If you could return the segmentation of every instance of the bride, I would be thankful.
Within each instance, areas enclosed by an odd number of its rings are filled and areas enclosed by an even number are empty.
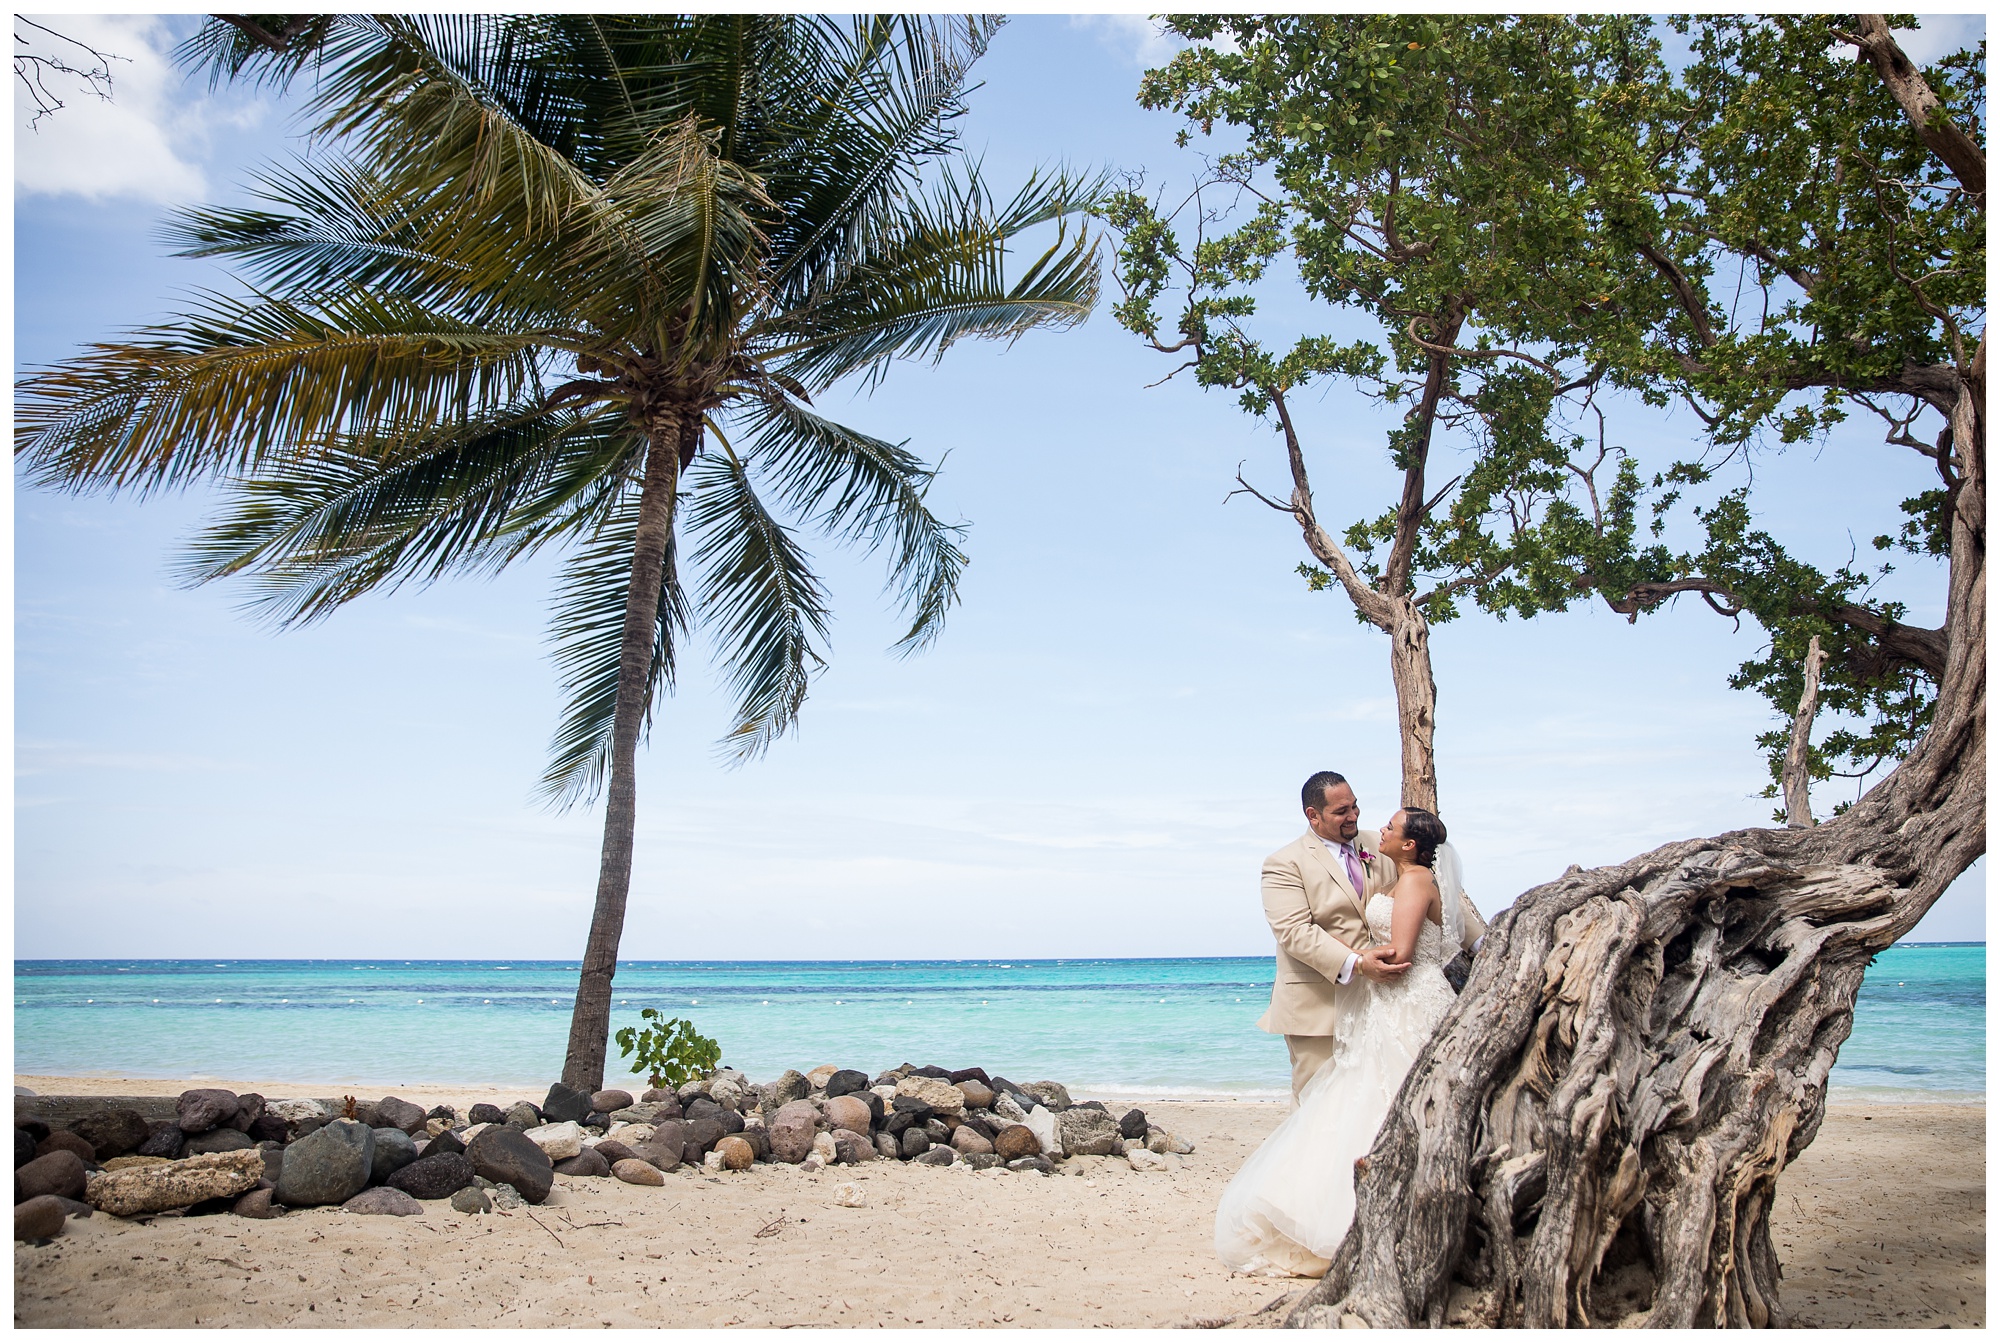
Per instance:
[[[1395,959],[1412,965],[1399,979],[1343,993],[1332,1055],[1301,1091],[1298,1107],[1245,1163],[1224,1192],[1217,1211],[1216,1248],[1230,1268],[1265,1275],[1323,1276],[1354,1215],[1354,1161],[1367,1154],[1410,1066],[1456,998],[1443,972],[1447,952],[1460,946],[1460,874],[1442,822],[1428,810],[1400,809],[1380,834],[1378,851],[1394,861],[1398,875],[1393,890],[1369,898],[1364,914],[1371,935],[1396,949]]]

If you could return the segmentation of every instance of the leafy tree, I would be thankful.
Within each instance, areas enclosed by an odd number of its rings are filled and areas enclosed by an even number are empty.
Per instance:
[[[910,624],[899,651],[932,640],[956,597],[961,536],[924,502],[932,470],[905,448],[826,419],[812,401],[846,380],[877,381],[897,357],[934,359],[963,337],[1004,339],[1081,320],[1097,294],[1096,245],[1070,224],[1017,279],[1006,274],[1010,240],[1088,205],[1090,188],[1058,174],[1002,199],[954,152],[968,69],[994,30],[986,21],[778,16],[318,16],[303,26],[210,22],[185,51],[217,76],[287,81],[309,73],[315,129],[342,152],[266,172],[255,208],[192,210],[173,225],[184,254],[229,259],[248,280],[244,293],[208,294],[187,315],[28,376],[19,387],[17,444],[36,482],[72,489],[156,488],[224,481],[230,502],[187,559],[193,581],[239,576],[278,624],[317,620],[362,593],[497,567],[549,547],[566,554],[550,629],[569,702],[543,787],[560,803],[607,793],[601,869],[562,1080],[587,1091],[602,1087],[614,971],[630,881],[637,746],[691,624],[701,621],[718,647],[739,708],[725,747],[739,759],[761,752],[796,720],[827,629],[828,598],[795,534],[799,522],[883,555]]]
[[[1919,71],[1895,41],[1893,15],[1679,18],[1688,56],[1670,67],[1650,20],[1283,16],[1176,19],[1197,46],[1149,77],[1141,96],[1184,109],[1200,133],[1221,122],[1244,128],[1250,148],[1218,178],[1270,166],[1293,239],[1312,240],[1297,216],[1361,245],[1294,249],[1302,279],[1330,297],[1354,289],[1384,318],[1408,318],[1397,366],[1488,357],[1542,371],[1556,387],[1588,374],[1653,406],[1691,405],[1706,429],[1699,452],[1643,483],[1654,518],[1688,503],[1701,544],[1557,548],[1551,577],[1635,617],[1685,593],[1761,622],[1772,646],[1737,675],[1790,715],[1801,657],[1814,634],[1832,655],[1827,694],[1861,723],[1821,743],[1818,767],[1880,754],[1900,762],[1853,806],[1813,829],[1750,829],[1672,844],[1613,867],[1570,873],[1526,893],[1495,919],[1462,997],[1410,1074],[1357,1182],[1358,1215],[1328,1274],[1296,1307],[1294,1323],[1600,1325],[1785,1324],[1768,1221],[1780,1172],[1814,1137],[1863,972],[1985,851],[1984,56],[1966,49]],[[1765,532],[1743,487],[1694,497],[1754,451],[1813,439],[1856,407],[1882,415],[1891,447],[1924,455],[1938,482],[1903,505],[1910,526],[1879,544],[1946,560],[1944,624],[1927,631],[1871,595],[1859,564],[1822,572]],[[1461,324],[1403,266],[1455,253],[1479,302]],[[1182,338],[1221,330],[1248,313],[1232,294],[1184,323]],[[1423,167],[1475,147],[1433,195],[1405,188]],[[1133,266],[1133,229],[1125,238],[1128,294],[1160,272]],[[1322,356],[1309,372],[1373,372]],[[1493,190],[1521,200],[1511,225]],[[1450,366],[1424,384],[1452,387]]]
[[[1134,186],[1109,198],[1102,213],[1120,234],[1118,319],[1205,387],[1236,390],[1246,411],[1274,422],[1285,446],[1292,490],[1281,500],[1244,483],[1245,490],[1297,521],[1313,561],[1300,569],[1316,590],[1338,585],[1360,619],[1387,634],[1402,735],[1402,801],[1434,809],[1436,692],[1429,654],[1430,627],[1456,618],[1468,603],[1503,617],[1563,609],[1590,592],[1590,576],[1612,575],[1629,584],[1670,579],[1671,554],[1642,531],[1646,487],[1631,457],[1608,440],[1601,403],[1608,366],[1580,356],[1615,321],[1607,291],[1635,289],[1647,263],[1592,236],[1599,195],[1576,164],[1623,152],[1602,128],[1647,92],[1632,57],[1646,26],[1637,16],[1596,20],[1301,16],[1274,20],[1173,19],[1171,28],[1200,43],[1224,34],[1243,46],[1196,45],[1144,78],[1140,102],[1184,114],[1183,144],[1224,124],[1242,134],[1243,148],[1211,158],[1198,185],[1171,208]],[[1295,399],[1325,379],[1344,379],[1394,417],[1382,439],[1402,482],[1396,496],[1338,532],[1318,516]],[[1345,326],[1363,317],[1380,335],[1347,342],[1323,329],[1275,345],[1257,305],[1281,264]],[[1160,305],[1169,298],[1177,308],[1169,334]],[[1510,109],[1505,120],[1479,113],[1498,104]]]

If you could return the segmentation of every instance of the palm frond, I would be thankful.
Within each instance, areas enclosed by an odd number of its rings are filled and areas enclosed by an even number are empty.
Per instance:
[[[172,486],[209,474],[247,474],[267,457],[312,445],[406,440],[514,402],[537,383],[540,352],[557,333],[483,328],[401,298],[352,290],[313,304],[206,293],[196,312],[173,323],[141,330],[127,343],[94,345],[73,360],[32,373],[17,386],[16,444],[34,483],[74,489]]]
[[[944,524],[930,511],[925,497],[935,472],[902,446],[852,430],[778,396],[762,400],[751,418],[750,462],[771,479],[778,496],[792,512],[807,516],[828,533],[862,544],[870,553],[888,547],[888,587],[895,590],[899,606],[912,618],[910,627],[894,646],[900,654],[922,650],[941,632],[945,616],[957,600],[958,582],[967,560],[959,545],[967,531],[963,524]]]
[[[489,572],[548,542],[595,525],[645,447],[619,414],[549,414],[531,406],[440,431],[385,454],[327,447],[278,463],[233,485],[225,510],[186,547],[177,571],[190,586],[237,576],[248,586],[250,609],[276,626],[312,623],[364,593],[435,580],[448,574]]]
[[[554,806],[565,807],[595,799],[607,774],[615,715],[625,616],[638,517],[639,491],[635,487],[624,491],[588,541],[566,562],[556,588],[550,630],[555,664],[568,701],[552,742],[550,763],[539,790]],[[647,675],[646,724],[661,696],[672,689],[677,649],[689,626],[690,615],[678,570],[675,529],[670,528],[657,610],[653,654]]]
[[[794,724],[814,668],[825,664],[813,641],[827,637],[827,597],[803,550],[759,499],[741,459],[727,452],[704,455],[689,473],[688,528],[699,573],[697,611],[716,642],[729,685],[738,698],[736,721],[722,745],[737,762],[757,756]]]
[[[767,343],[760,356],[809,387],[822,388],[858,372],[878,381],[894,358],[938,358],[957,341],[970,337],[1011,340],[1037,327],[1064,328],[1086,319],[1099,293],[1098,241],[1070,218],[1088,208],[1102,180],[1033,176],[1011,202],[997,208],[975,171],[963,177],[948,173],[926,201],[907,210],[903,222],[810,303],[774,315],[757,334]],[[1058,221],[1057,238],[1013,284],[1007,281],[1008,242],[1029,228]]]

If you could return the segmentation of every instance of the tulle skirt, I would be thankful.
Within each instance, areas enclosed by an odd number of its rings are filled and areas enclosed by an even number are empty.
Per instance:
[[[1240,1271],[1273,1276],[1322,1277],[1350,1224],[1355,1210],[1354,1162],[1366,1155],[1412,1063],[1455,998],[1437,965],[1419,963],[1396,985],[1342,993],[1333,1054],[1303,1088],[1297,1108],[1248,1159],[1222,1195],[1216,1218],[1216,1251],[1225,1264]]]

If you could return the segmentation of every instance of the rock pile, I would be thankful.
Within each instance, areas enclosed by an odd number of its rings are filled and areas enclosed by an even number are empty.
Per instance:
[[[456,1211],[475,1214],[545,1201],[558,1174],[657,1186],[682,1165],[714,1172],[747,1171],[758,1163],[785,1162],[810,1170],[880,1160],[1050,1173],[1064,1159],[1084,1155],[1124,1157],[1140,1170],[1171,1169],[1193,1146],[1149,1122],[1137,1108],[1116,1117],[1099,1101],[1074,1102],[1062,1083],[1042,1081],[1019,1085],[978,1068],[957,1070],[905,1064],[877,1075],[828,1065],[759,1085],[729,1067],[673,1090],[579,1092],[556,1083],[541,1104],[424,1108],[391,1096],[369,1104],[347,1101],[338,1115],[319,1100],[273,1100],[206,1087],[181,1094],[173,1121],[150,1123],[135,1111],[110,1109],[82,1115],[62,1130],[27,1112],[34,1098],[16,1098],[16,1239],[59,1236],[65,1218],[100,1210],[124,1218],[177,1210],[267,1218],[291,1209],[326,1205],[356,1214],[404,1216],[421,1213],[424,1200],[447,1200]]]

